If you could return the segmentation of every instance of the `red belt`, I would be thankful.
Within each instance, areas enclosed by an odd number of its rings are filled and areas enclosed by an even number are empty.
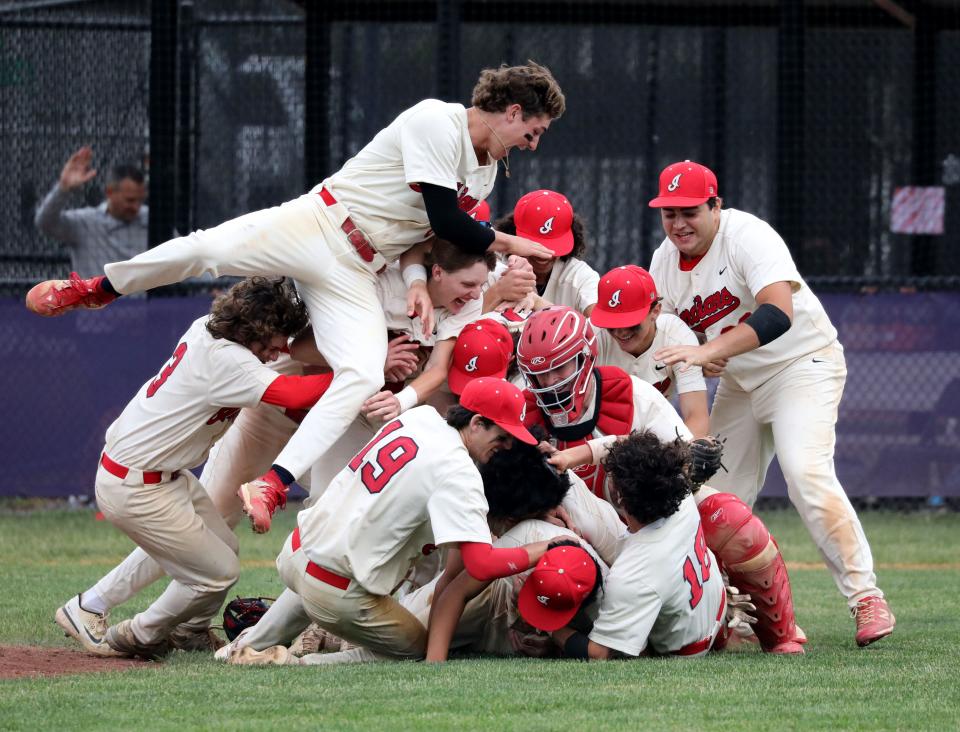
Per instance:
[[[114,461],[103,452],[100,463],[110,474],[122,479],[126,478],[130,469]],[[142,471],[142,476],[144,484],[154,484],[162,482],[163,473],[159,471]]]
[[[370,243],[362,232],[356,225],[348,215],[341,225],[341,229],[343,230],[351,244],[364,261],[369,262],[373,261],[377,252]],[[322,199],[327,206],[332,206],[336,204],[336,200],[329,190],[324,187],[318,192]]]
[[[673,655],[687,656],[696,655],[709,649],[714,641],[717,633],[713,633],[705,638],[687,645],[678,650],[673,652]],[[717,617],[718,624],[724,616],[726,603],[726,590],[721,585],[722,596],[720,606]]]
[[[307,574],[340,590],[347,590],[352,579],[338,574],[319,566],[311,561],[308,561],[306,569]],[[294,552],[299,550],[301,545],[298,527],[294,529],[292,536],[292,548]]]

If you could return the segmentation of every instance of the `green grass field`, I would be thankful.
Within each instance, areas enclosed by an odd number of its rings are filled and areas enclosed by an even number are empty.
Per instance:
[[[845,605],[793,510],[762,513],[789,561],[799,622],[811,639],[804,658],[772,657],[753,652],[714,654],[702,660],[650,659],[605,664],[511,659],[462,659],[440,666],[412,663],[335,667],[224,667],[205,654],[175,654],[157,668],[0,682],[0,729],[186,729],[487,730],[608,730],[711,729],[744,730],[827,729],[960,729],[960,618],[956,607],[960,573],[957,551],[960,514],[866,512],[861,516],[878,565],[878,574],[899,622],[894,635],[866,649],[857,649]],[[71,645],[51,619],[56,608],[72,594],[88,587],[125,554],[132,544],[107,522],[95,522],[90,511],[9,512],[0,502],[0,644]],[[234,593],[273,595],[281,590],[272,560],[296,515],[288,509],[268,536],[254,536],[245,525],[240,531],[244,571]],[[159,594],[160,586],[113,612],[114,621],[130,616]]]

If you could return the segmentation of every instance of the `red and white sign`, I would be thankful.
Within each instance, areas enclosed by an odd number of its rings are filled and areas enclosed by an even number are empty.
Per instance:
[[[942,235],[944,230],[945,190],[942,186],[919,187],[915,186],[895,188],[892,204],[891,219],[891,231],[895,233],[936,235]]]

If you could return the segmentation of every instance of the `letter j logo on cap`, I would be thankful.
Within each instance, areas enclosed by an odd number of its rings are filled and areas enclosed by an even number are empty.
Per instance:
[[[546,235],[552,232],[555,218],[554,216],[549,217],[551,218],[546,219],[542,225],[539,229],[539,232],[544,235]]]
[[[477,370],[477,364],[478,356],[473,356],[468,362],[463,369],[467,372],[473,372]]]
[[[667,190],[672,192],[678,189],[680,185],[680,180],[683,173],[678,173],[672,180],[670,184],[668,185]]]
[[[608,302],[608,306],[612,308],[618,307],[621,303],[621,289],[617,289],[612,295]]]

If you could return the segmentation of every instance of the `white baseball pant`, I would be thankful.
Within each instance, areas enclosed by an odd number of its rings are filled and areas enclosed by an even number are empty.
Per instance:
[[[338,227],[346,214],[342,206],[326,207],[317,194],[307,194],[280,206],[247,214],[206,231],[202,230],[164,243],[128,261],[106,264],[105,273],[116,290],[126,295],[209,273],[215,276],[287,275],[294,278],[308,310],[318,347],[336,374],[331,385],[275,461],[298,478],[340,437],[359,412],[364,400],[378,391],[383,382],[383,366],[387,350],[386,324],[375,286],[375,272],[385,263],[378,254],[372,263],[365,263]]]
[[[723,462],[730,472],[719,471],[708,483],[717,490],[733,493],[752,507],[763,485],[770,462],[776,454],[787,484],[789,497],[799,513],[836,583],[851,608],[864,596],[882,594],[877,587],[871,550],[857,515],[836,476],[834,460],[838,411],[847,373],[842,346],[835,344],[800,359],[751,392],[744,391],[729,378],[721,377],[711,412],[711,433],[726,439]]]
[[[140,471],[130,470],[125,479],[115,476],[100,466],[96,480],[97,502],[104,515],[139,546],[172,580],[161,596],[145,610],[134,617],[132,629],[136,639],[143,644],[162,642],[181,622],[202,629],[219,610],[227,593],[239,577],[238,540],[219,514],[197,479],[188,470],[181,471],[159,483],[144,485]]]
[[[235,528],[243,517],[241,500],[237,494],[237,488],[243,483],[254,479],[268,470],[274,458],[283,448],[298,426],[276,408],[262,404],[255,408],[242,410],[233,424],[211,450],[199,480],[219,514],[231,529]],[[105,604],[108,609],[119,606],[133,597],[146,587],[166,576],[164,569],[142,549],[137,547],[124,560],[95,584],[92,590]],[[187,627],[202,629],[207,625],[199,619],[187,622]],[[308,483],[306,476],[300,483]]]

